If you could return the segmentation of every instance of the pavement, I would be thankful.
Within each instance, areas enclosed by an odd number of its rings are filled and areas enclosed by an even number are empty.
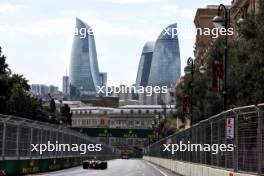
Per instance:
[[[81,166],[67,169],[53,172],[34,174],[34,176],[177,176],[179,175],[173,173],[170,171],[155,165],[143,160],[139,159],[127,159],[129,160],[115,159],[117,160],[112,160],[108,161],[108,169],[104,170],[84,169]]]

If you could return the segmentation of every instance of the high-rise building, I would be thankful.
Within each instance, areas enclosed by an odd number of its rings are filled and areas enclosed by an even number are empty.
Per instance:
[[[93,31],[89,25],[85,23],[80,19],[76,18],[76,25],[75,34],[73,42],[71,57],[70,70],[70,95],[71,99],[75,99],[75,100],[88,98],[96,96],[99,89],[98,86],[101,86],[100,81],[100,75],[98,66],[96,49]]]
[[[156,42],[147,42],[144,46],[141,56],[138,68],[138,71],[136,81],[136,86],[147,86],[148,82],[149,76],[151,65],[152,59],[155,43]]]
[[[100,72],[100,84],[103,86],[107,86],[107,73],[105,72]]]
[[[63,93],[66,97],[67,96],[70,94],[70,90],[68,89],[70,89],[69,84],[69,76],[63,76]]]
[[[32,84],[31,87],[31,93],[32,93],[37,96],[41,97],[45,97],[49,95],[50,93],[50,95],[54,95],[59,94],[59,88],[57,86],[51,85],[49,86],[41,84]]]
[[[175,86],[176,82],[180,77],[181,69],[181,62],[180,57],[179,44],[177,32],[177,24],[175,23],[165,28],[159,36],[155,44],[151,65],[149,77],[148,81],[148,85],[153,86],[166,86],[170,87]]]

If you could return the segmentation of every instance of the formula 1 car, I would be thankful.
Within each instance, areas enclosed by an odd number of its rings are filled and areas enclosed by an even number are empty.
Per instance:
[[[83,163],[83,169],[103,169],[101,170],[107,169],[107,161],[91,160],[84,160]]]

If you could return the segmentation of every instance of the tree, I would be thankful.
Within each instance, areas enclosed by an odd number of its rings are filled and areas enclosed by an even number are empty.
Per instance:
[[[52,98],[51,97],[49,108],[50,106],[50,113],[55,113],[56,109],[56,107],[55,100]]]
[[[229,109],[234,107],[260,103],[263,102],[264,92],[264,44],[264,3],[261,1],[260,12],[258,15],[252,15],[247,18],[244,24],[240,25],[240,35],[238,39],[234,40],[229,40],[228,46],[227,75],[227,106]],[[219,37],[209,51],[208,57],[205,59],[207,71],[205,75],[201,75],[198,71],[194,73],[194,79],[192,84],[193,92],[193,118],[195,123],[221,112],[223,108],[222,102],[223,102],[222,92],[215,92],[211,90],[212,80],[212,64],[214,59],[219,58],[223,58],[224,52],[224,41],[223,37]],[[181,82],[176,86],[177,106],[177,111],[182,113],[182,104],[184,95],[189,92],[191,77],[187,75],[183,77]]]
[[[72,116],[72,112],[70,111],[70,107],[66,104],[65,103],[63,107],[61,107],[60,111],[63,118],[62,120],[65,124],[70,125],[71,125],[72,119],[71,120]]]
[[[6,58],[3,54],[2,56],[2,49],[0,46],[0,75],[6,74],[10,72],[10,70],[8,68],[8,64],[6,62]]]
[[[0,46],[0,114],[14,115],[30,119],[54,123],[57,123],[55,116],[54,119],[49,119],[50,116],[49,109],[42,106],[41,100],[34,97],[30,94],[30,87],[27,80],[25,79],[23,75],[16,74],[12,74],[11,70],[6,62],[6,58],[3,54]],[[54,99],[51,111],[53,116],[57,115],[59,113],[55,113],[56,109]]]

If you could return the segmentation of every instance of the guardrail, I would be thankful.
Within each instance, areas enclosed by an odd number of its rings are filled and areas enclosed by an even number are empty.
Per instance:
[[[121,154],[119,150],[111,146],[95,140],[85,135],[79,133],[73,130],[68,129],[65,127],[57,125],[26,119],[12,116],[0,115],[0,160],[39,159],[50,158],[73,157],[90,157],[94,156],[113,157],[117,157]],[[67,144],[71,145],[74,144],[80,145],[81,144],[93,144],[100,143],[102,146],[102,151],[90,152],[87,149],[86,154],[81,155],[80,150],[76,151],[48,151],[44,151],[42,155],[36,151],[31,151],[32,147],[31,144],[47,144],[48,140],[49,141],[54,144],[58,143],[61,144]]]
[[[260,175],[264,173],[264,139],[263,116],[264,104],[258,104],[260,105],[255,105],[236,108],[221,113],[192,126],[192,127],[176,133],[161,140],[145,148],[144,153],[145,156],[150,156],[195,163],[224,168],[236,172],[243,171],[257,173]],[[234,146],[234,151],[220,152],[214,155],[209,151],[184,151],[173,153],[167,151],[163,151],[163,144],[179,144],[181,140],[184,144],[187,144],[189,140],[191,144],[233,144]]]

